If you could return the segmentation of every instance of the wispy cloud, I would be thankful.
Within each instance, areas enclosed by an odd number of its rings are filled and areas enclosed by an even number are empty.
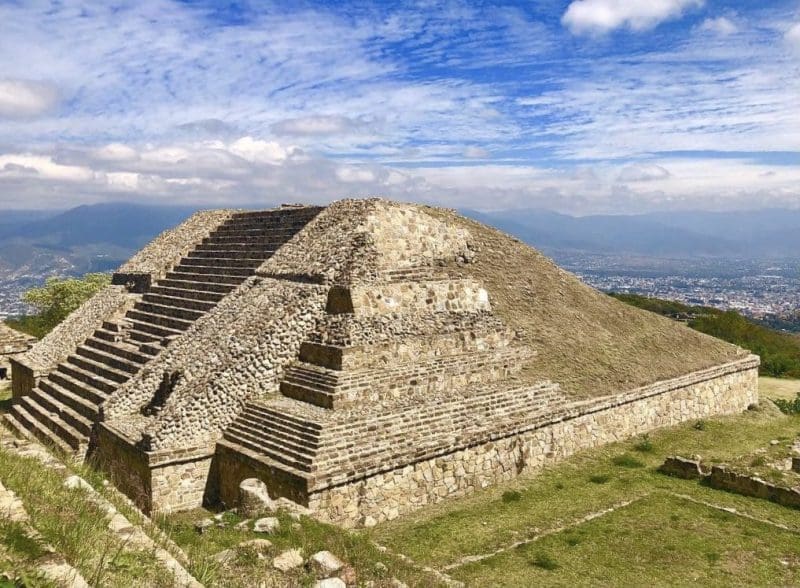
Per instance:
[[[755,203],[800,201],[797,179],[785,165],[764,165],[744,156],[724,159],[709,152],[797,152],[800,130],[795,101],[800,92],[795,11],[788,0],[761,9],[704,5],[700,0],[577,0],[565,8],[564,2],[486,3],[452,0],[433,3],[345,3],[335,9],[306,4],[254,4],[236,8],[228,4],[158,0],[90,5],[67,0],[59,3],[0,3],[0,206],[57,206],[107,199],[198,202],[209,205],[254,203],[264,199],[330,199],[347,195],[384,193],[398,198],[479,207],[532,203],[574,212],[687,205],[738,206],[749,198]]]

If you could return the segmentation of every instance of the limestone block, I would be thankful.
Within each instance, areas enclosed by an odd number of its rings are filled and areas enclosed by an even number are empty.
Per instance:
[[[79,476],[73,475],[67,478],[63,483],[63,487],[70,489],[80,489],[86,491],[94,491],[91,485]]]
[[[338,578],[328,578],[318,581],[314,584],[314,588],[346,588],[346,584],[342,579]]]
[[[321,551],[312,555],[309,561],[311,567],[320,577],[326,577],[336,573],[344,566],[344,563],[329,551]]]
[[[279,529],[280,523],[278,519],[274,517],[264,517],[266,518],[261,518],[255,521],[253,528],[254,532],[269,534],[276,532]]]
[[[238,511],[241,516],[246,517],[256,516],[273,510],[273,503],[269,495],[266,484],[261,480],[254,478],[250,478],[242,481],[239,486],[239,500]]]
[[[273,567],[283,572],[286,572],[303,565],[304,561],[300,549],[290,549],[279,554],[273,561]]]

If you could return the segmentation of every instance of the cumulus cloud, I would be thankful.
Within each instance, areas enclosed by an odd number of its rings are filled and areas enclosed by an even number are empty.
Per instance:
[[[568,7],[562,18],[562,22],[573,34],[602,34],[624,26],[636,31],[648,30],[667,20],[678,18],[688,9],[702,6],[705,0],[648,0],[644,1],[622,0],[575,0]]]
[[[668,170],[661,166],[653,164],[635,164],[624,167],[619,173],[618,180],[622,182],[640,182],[665,179],[671,175]]]
[[[721,36],[725,36],[737,33],[739,31],[739,27],[729,18],[723,16],[721,17],[705,19],[700,26],[701,30],[713,33]]]
[[[800,52],[800,22],[794,24],[785,32],[784,37],[785,42],[791,47],[796,50]]]
[[[57,88],[52,84],[47,82],[17,79],[0,79],[0,117],[7,118],[24,118],[35,117],[46,113],[53,109],[58,102],[59,96]]]

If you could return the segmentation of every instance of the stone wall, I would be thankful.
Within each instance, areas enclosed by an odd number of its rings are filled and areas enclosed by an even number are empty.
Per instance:
[[[332,304],[329,296],[328,313],[342,312],[352,313],[358,316],[383,315],[401,311],[405,313],[424,312],[478,312],[491,310],[488,293],[478,282],[470,279],[411,282],[395,282],[365,286],[354,286],[348,289],[344,289],[340,299],[343,304],[341,312]]]
[[[557,412],[549,420],[530,429],[460,449],[451,453],[410,463],[360,480],[326,488],[309,496],[308,505],[323,519],[346,525],[355,525],[391,519],[425,505],[441,501],[445,498],[465,495],[498,482],[510,480],[521,473],[535,471],[565,458],[580,450],[623,440],[656,428],[675,425],[688,420],[741,412],[758,400],[758,358],[750,358],[639,389],[624,395],[597,400]]]
[[[227,296],[210,312],[199,319],[134,377],[116,391],[104,406],[104,418],[126,433],[131,439],[142,438],[142,448],[153,451],[170,448],[212,444],[251,396],[276,390],[283,367],[296,358],[301,343],[324,313],[326,289],[317,285],[254,277]],[[139,409],[150,401],[158,390],[164,374],[178,369],[179,378],[159,413],[148,418],[139,415]]]
[[[288,278],[326,284],[370,283],[384,280],[386,270],[428,265],[438,261],[468,260],[472,255],[469,245],[469,233],[464,229],[450,226],[432,217],[418,208],[377,199],[335,201],[308,224],[302,233],[283,247],[259,268],[259,275]]]
[[[137,448],[119,432],[105,424],[99,423],[96,428],[95,442],[90,449],[91,461],[100,469],[106,472],[110,480],[116,488],[125,494],[142,510],[147,513],[152,512],[152,500],[150,468],[146,455]]]
[[[235,210],[221,210],[198,211],[180,225],[162,233],[120,267],[113,277],[113,284],[125,286],[132,292],[144,292],[157,280],[161,278],[199,243],[214,230],[231,217]]]
[[[134,303],[137,297],[128,293],[124,287],[111,285],[104,288],[73,312],[27,352],[14,358],[14,373],[19,375],[21,379],[14,384],[14,396],[30,393],[30,386],[35,386],[39,378],[47,374],[74,352],[77,346],[82,343],[98,329],[102,326],[103,321],[122,316]]]

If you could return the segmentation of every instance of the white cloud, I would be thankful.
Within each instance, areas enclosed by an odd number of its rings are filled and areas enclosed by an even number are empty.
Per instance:
[[[784,39],[786,43],[796,50],[800,51],[800,22],[799,22],[792,25],[784,34]]]
[[[232,143],[229,148],[230,152],[248,161],[258,163],[268,163],[270,164],[279,163],[286,160],[291,154],[295,152],[295,148],[283,146],[275,141],[266,141],[247,136],[239,139]]]
[[[721,36],[725,36],[737,33],[739,31],[739,27],[729,18],[722,16],[723,17],[709,18],[703,21],[703,22],[700,26],[701,30],[707,31]]]
[[[664,21],[680,17],[685,10],[702,6],[705,0],[575,0],[568,7],[562,18],[562,22],[573,34],[601,34],[622,27],[627,27],[635,31],[641,31],[653,28]]]
[[[0,117],[11,118],[22,118],[35,117],[46,113],[53,109],[59,100],[59,94],[57,89],[53,84],[45,82],[17,79],[0,79]]]
[[[464,157],[471,159],[485,159],[490,157],[490,152],[482,147],[474,146],[469,146],[465,148],[463,153]]]
[[[622,182],[640,182],[665,179],[671,175],[669,171],[660,165],[650,164],[635,164],[624,167],[619,173],[618,180]]]
[[[316,116],[311,116],[287,119],[274,123],[271,127],[272,131],[279,135],[299,135],[304,136],[337,135],[360,131],[364,127],[364,123],[352,119],[344,116],[336,116],[318,115]]]
[[[0,175],[5,176],[29,175],[31,171],[35,171],[37,176],[42,179],[60,181],[72,183],[94,181],[94,173],[89,167],[73,165],[65,165],[55,162],[53,156],[25,153],[0,155]]]
[[[123,162],[137,159],[139,156],[138,152],[134,149],[126,145],[119,143],[112,143],[92,151],[92,156],[96,159],[103,161],[114,161]]]

